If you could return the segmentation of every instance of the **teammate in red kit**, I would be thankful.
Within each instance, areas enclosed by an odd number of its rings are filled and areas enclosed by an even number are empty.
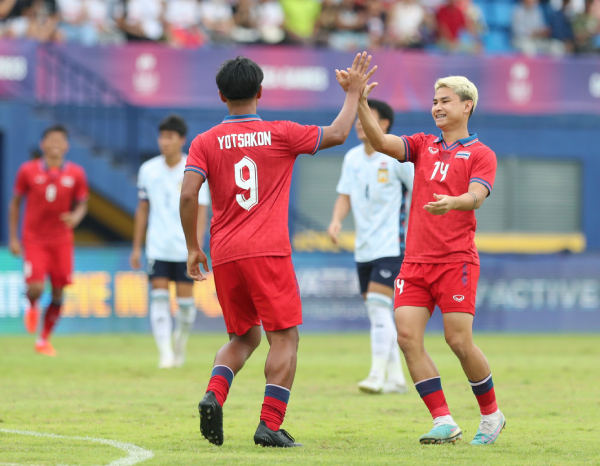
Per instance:
[[[303,126],[287,121],[264,122],[256,113],[257,104],[262,95],[263,72],[257,64],[241,56],[223,63],[216,77],[220,98],[229,108],[229,115],[222,123],[195,138],[190,149],[181,195],[180,213],[188,249],[188,274],[197,280],[205,279],[199,267],[200,262],[208,272],[207,257],[197,244],[196,225],[198,191],[205,180],[209,182],[213,205],[210,247],[216,288],[230,340],[216,355],[212,375],[205,395],[199,405],[201,433],[212,443],[220,446],[223,442],[222,409],[234,377],[242,368],[261,341],[261,323],[266,333],[270,348],[265,367],[266,389],[259,425],[254,436],[256,445],[283,447],[299,446],[288,433],[281,429],[295,374],[299,339],[297,326],[302,323],[301,301],[292,263],[288,229],[288,211],[289,191],[294,163],[299,154],[314,154],[319,150],[342,144],[351,130],[356,113],[361,91],[376,68],[367,73],[371,57],[365,53],[358,55],[346,76],[337,75],[346,92],[344,106],[332,125],[327,127]]]
[[[474,210],[480,207],[493,188],[497,164],[495,154],[467,129],[468,121],[478,102],[478,93],[474,84],[464,77],[453,76],[436,81],[432,112],[437,127],[443,131],[440,136],[420,134],[399,137],[383,133],[368,106],[367,97],[377,83],[366,86],[360,101],[358,114],[366,134],[374,149],[400,161],[415,163],[415,174],[405,259],[396,282],[395,313],[399,344],[405,356],[413,382],[434,418],[434,428],[420,438],[420,443],[441,443],[454,442],[462,437],[462,432],[451,416],[442,389],[438,371],[424,347],[424,334],[427,323],[437,304],[442,310],[446,341],[459,359],[480,406],[481,422],[472,444],[480,445],[494,443],[505,424],[505,418],[497,406],[490,367],[483,353],[473,342],[472,331],[479,271],[479,259],[474,241],[476,222]]]
[[[43,291],[46,276],[50,277],[52,288],[52,300],[45,313],[42,331],[35,345],[35,350],[39,353],[50,356],[55,356],[56,352],[49,341],[49,337],[59,318],[64,287],[70,283],[73,267],[73,229],[81,222],[87,210],[88,187],[84,169],[73,163],[65,160],[65,155],[69,149],[68,132],[62,125],[49,127],[43,134],[40,145],[43,155],[41,159],[28,161],[22,164],[17,174],[14,191],[9,210],[10,244],[10,251],[18,257],[24,251],[24,273],[27,285],[27,297],[30,303],[24,314],[25,327],[29,333],[36,333],[39,317],[38,300]],[[22,228],[22,247],[18,237],[20,203],[26,197],[25,217]]]

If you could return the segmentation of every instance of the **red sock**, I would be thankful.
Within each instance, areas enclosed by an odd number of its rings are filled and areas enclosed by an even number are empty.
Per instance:
[[[441,381],[440,377],[435,377],[433,378],[416,383],[415,386],[434,419],[441,416],[451,415],[441,386]]]
[[[492,373],[488,377],[478,382],[469,381],[470,384],[480,407],[480,411],[482,415],[489,415],[495,413],[498,409],[492,377]]]
[[[40,336],[42,340],[47,340],[56,324],[60,315],[61,305],[60,301],[59,303],[51,302],[46,311],[44,317],[44,322],[43,329]]]
[[[230,387],[234,377],[234,373],[228,366],[218,365],[213,368],[212,374],[206,391],[212,391],[221,407],[223,406],[227,398]]]
[[[284,420],[290,393],[288,389],[276,385],[268,384],[266,385],[264,401],[261,412],[260,420],[264,421],[268,428],[273,431],[278,431]]]

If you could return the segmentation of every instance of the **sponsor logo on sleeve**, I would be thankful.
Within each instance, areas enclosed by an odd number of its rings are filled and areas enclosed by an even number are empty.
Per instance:
[[[453,299],[458,302],[461,302],[466,298],[462,295],[455,295],[454,294]]]

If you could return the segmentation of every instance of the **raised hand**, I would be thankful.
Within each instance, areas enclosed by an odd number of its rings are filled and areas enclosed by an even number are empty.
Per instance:
[[[367,72],[371,62],[372,56],[367,54],[367,52],[363,52],[362,54],[357,54],[351,68],[349,68],[345,71],[336,69],[336,79],[346,93],[361,93],[370,78],[376,70],[378,66],[374,66],[371,70]]]

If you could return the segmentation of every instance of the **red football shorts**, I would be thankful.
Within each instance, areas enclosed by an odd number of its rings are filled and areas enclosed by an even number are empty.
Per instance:
[[[302,309],[297,280],[290,256],[265,256],[245,259],[224,263],[213,268],[215,283],[218,299],[222,309],[228,333],[243,335],[253,326],[262,325],[265,331],[274,331],[286,329],[302,324]]]
[[[453,263],[431,264],[409,263],[404,262],[396,280],[394,308],[405,306],[427,307],[432,315],[437,303],[443,313],[454,312],[461,312],[475,314],[476,295],[480,269],[479,265],[468,263]]]
[[[44,245],[38,244],[28,244],[24,245],[25,254],[24,273],[26,283],[37,282],[43,282],[48,274],[53,288],[61,288],[71,283],[73,267],[73,245],[70,241],[65,243]]]

